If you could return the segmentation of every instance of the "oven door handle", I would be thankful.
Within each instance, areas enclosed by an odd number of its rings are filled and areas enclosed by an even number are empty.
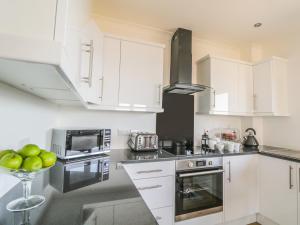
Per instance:
[[[208,175],[212,174],[223,173],[224,171],[223,169],[219,169],[219,170],[208,171],[202,172],[197,172],[189,173],[179,174],[179,177],[187,177],[201,175]]]

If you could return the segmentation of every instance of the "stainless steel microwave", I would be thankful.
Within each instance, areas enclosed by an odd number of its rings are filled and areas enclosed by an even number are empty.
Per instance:
[[[58,158],[63,159],[71,159],[80,157],[96,155],[109,152],[111,145],[111,129],[54,129],[52,135],[52,141],[51,150],[56,153]]]

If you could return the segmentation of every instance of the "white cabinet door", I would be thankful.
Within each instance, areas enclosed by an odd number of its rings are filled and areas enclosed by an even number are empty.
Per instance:
[[[271,69],[271,65],[269,61],[262,63],[256,65],[255,64],[253,69],[254,89],[254,112],[266,113],[270,113],[273,111],[272,108],[272,84]]]
[[[172,207],[164,207],[166,208],[162,208],[151,210],[151,211],[159,225],[173,225],[174,223],[174,208]]]
[[[253,69],[251,65],[243,64],[239,64],[238,66],[238,70],[237,99],[237,112],[248,114],[251,114],[253,111]]]
[[[83,29],[80,34],[81,36],[80,41],[81,49],[80,58],[79,81],[80,85],[79,86],[79,90],[80,94],[86,102],[91,103],[98,104],[101,100],[102,94],[100,86],[103,82],[102,81],[102,76],[103,50],[102,52],[103,46],[103,35],[94,22],[90,21]]]
[[[260,179],[259,198],[260,202],[259,205],[260,213],[264,216],[281,225],[297,225],[297,203],[296,170],[297,166],[294,162],[278,159],[272,157],[264,156],[260,156],[259,163]]]
[[[126,106],[140,108],[152,107],[156,108],[161,107],[161,103],[163,71],[163,48],[129,41],[121,41],[120,85],[119,94],[119,104],[122,106]]]
[[[224,157],[223,163],[225,171],[224,178],[224,204],[225,220],[226,222],[231,221],[248,216],[252,215],[257,213],[258,209],[258,196],[257,175],[258,155],[245,155],[241,156]]]
[[[217,112],[236,112],[238,107],[237,104],[237,92],[238,70],[238,64],[233,62],[219,59],[211,58],[211,86],[214,90],[214,96],[213,110]]]
[[[103,55],[103,73],[102,77],[100,81],[101,82],[100,86],[101,90],[100,89],[101,95],[101,99],[100,105],[117,106],[118,104],[119,85],[119,81],[120,57],[120,51],[121,51],[120,47],[121,41],[118,39],[111,38],[107,37],[104,38]]]
[[[57,0],[45,0],[41,1],[35,0],[28,0],[24,1],[20,0],[1,0],[0,15],[0,33],[10,34],[25,37],[35,38],[45,40],[53,40],[54,36],[56,9]]]

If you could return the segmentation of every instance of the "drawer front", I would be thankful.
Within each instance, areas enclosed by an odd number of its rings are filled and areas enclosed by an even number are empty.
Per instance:
[[[175,174],[175,161],[164,161],[162,162],[156,162],[128,164],[124,164],[124,167],[127,172],[132,180],[140,179],[157,177],[166,176],[174,176]]]
[[[173,206],[174,190],[175,186],[174,182],[174,176],[168,176],[166,177],[153,178],[147,179],[135,180],[133,181],[137,189],[141,195],[145,202],[149,208],[149,209],[153,209],[171,206]]]
[[[154,216],[156,220],[159,225],[173,225],[174,223],[174,208],[172,207],[166,207],[164,208],[155,209],[151,210],[151,211]]]

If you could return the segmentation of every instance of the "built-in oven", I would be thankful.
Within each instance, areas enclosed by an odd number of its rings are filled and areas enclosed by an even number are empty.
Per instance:
[[[66,161],[58,160],[55,166],[51,168],[50,173],[50,184],[58,190],[64,193],[94,184],[105,181],[109,179],[109,157],[86,158],[83,160],[72,160]]]
[[[221,157],[214,158],[204,158],[184,160],[178,160],[176,163],[176,215],[175,220],[180,221],[210,214],[221,212],[223,211],[223,173],[224,171],[222,167],[223,162]]]

